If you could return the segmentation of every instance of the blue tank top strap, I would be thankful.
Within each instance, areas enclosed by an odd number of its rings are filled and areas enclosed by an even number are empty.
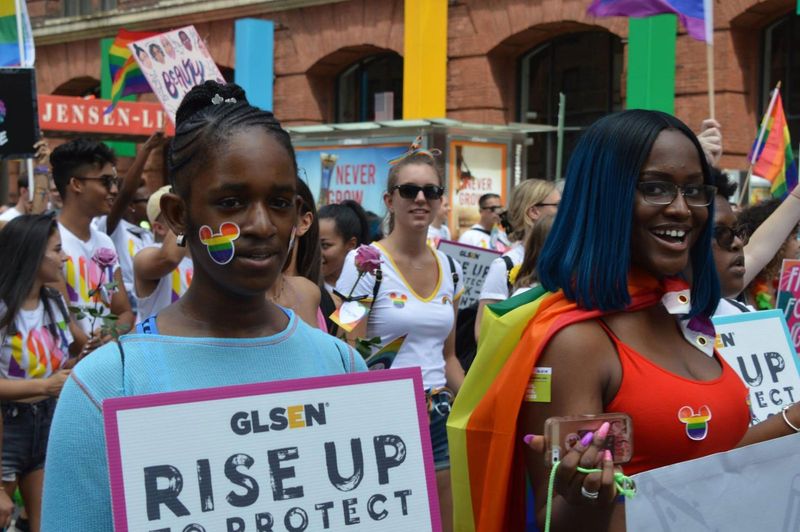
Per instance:
[[[159,333],[156,321],[157,315],[149,317],[143,321],[136,325],[136,332],[142,334],[158,335]]]

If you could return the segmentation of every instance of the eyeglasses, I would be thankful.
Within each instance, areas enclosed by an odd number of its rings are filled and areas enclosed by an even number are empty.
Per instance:
[[[710,205],[713,200],[716,193],[716,187],[710,185],[700,184],[689,184],[681,186],[675,184],[671,182],[659,181],[642,181],[636,185],[645,202],[654,205],[664,206],[672,203],[675,199],[679,190],[688,206],[693,207],[702,207]]]
[[[427,200],[434,200],[441,199],[445,190],[444,188],[436,185],[427,185],[421,186],[413,184],[404,184],[402,185],[396,185],[391,188],[391,191],[398,190],[401,197],[403,198],[412,200],[417,198],[420,192],[423,192],[424,196]]]
[[[549,206],[558,207],[560,203],[556,202],[557,203],[538,203],[534,205],[537,207]]]
[[[749,228],[746,226],[739,226],[734,228],[722,225],[718,225],[714,227],[714,238],[719,246],[724,249],[731,250],[733,246],[735,238],[739,238],[742,246],[746,245],[749,240]]]
[[[489,210],[493,212],[494,213],[496,213],[502,210],[502,206],[489,206],[487,207],[481,207],[482,210]]]
[[[115,185],[118,189],[122,180],[115,174],[108,174],[99,176],[96,177],[72,176],[79,180],[101,180],[103,185],[107,190],[111,190],[111,188]]]
[[[131,200],[131,203],[135,204],[142,203],[146,203],[150,200],[147,198],[135,198]]]

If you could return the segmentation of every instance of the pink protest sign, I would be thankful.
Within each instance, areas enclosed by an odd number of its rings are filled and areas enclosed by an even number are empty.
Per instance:
[[[427,413],[419,367],[110,399],[103,403],[115,531],[154,530],[165,531],[270,530],[274,531],[333,530],[371,531],[375,530],[440,532],[439,511]]]
[[[207,80],[215,80],[224,84],[224,79],[202,40],[193,26],[187,26],[179,29],[130,43],[128,47],[155,94],[174,124],[177,109],[184,96],[195,86]]]
[[[800,299],[800,260],[789,259],[785,259],[782,264],[782,268],[777,296],[776,306],[783,311],[786,322],[789,329],[791,338],[796,350],[800,348],[800,305],[797,304]]]

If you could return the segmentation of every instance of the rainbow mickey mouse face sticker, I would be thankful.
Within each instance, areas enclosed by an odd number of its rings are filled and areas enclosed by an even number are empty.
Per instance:
[[[235,251],[234,241],[240,236],[240,229],[235,223],[229,222],[224,222],[220,227],[219,233],[213,233],[209,226],[202,226],[199,231],[199,236],[202,243],[207,247],[209,254],[213,261],[220,265],[224,265],[228,263],[233,259]]]
[[[704,440],[708,433],[708,426],[712,416],[710,408],[704,404],[695,412],[693,408],[689,406],[685,406],[680,409],[678,413],[679,420],[685,425],[686,434],[691,440],[698,441]]]

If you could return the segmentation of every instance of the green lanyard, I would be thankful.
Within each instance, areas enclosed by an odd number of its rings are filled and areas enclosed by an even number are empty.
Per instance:
[[[621,472],[615,471],[614,476],[614,480],[616,491],[627,498],[632,498],[636,493],[635,483],[631,478],[626,476]],[[555,476],[557,469],[561,461],[556,461],[553,465],[550,473],[547,490],[546,517],[544,532],[550,532],[553,493],[554,489]],[[588,469],[577,466],[577,471],[584,474],[597,473],[602,473],[602,469]]]

